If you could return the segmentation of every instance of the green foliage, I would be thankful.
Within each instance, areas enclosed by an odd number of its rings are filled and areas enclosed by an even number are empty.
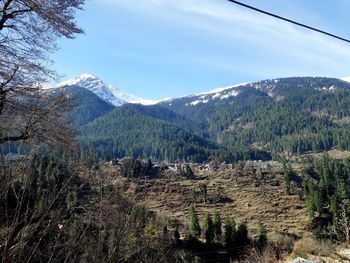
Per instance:
[[[78,196],[76,191],[72,191],[68,193],[66,198],[67,208],[68,211],[72,212],[75,207],[77,206],[78,200]]]
[[[284,180],[286,193],[289,194],[291,194],[290,183],[292,179],[292,173],[290,165],[287,166],[284,162],[283,166]]]
[[[224,230],[224,238],[225,246],[228,248],[233,248],[236,244],[236,224],[234,220],[235,219],[227,218],[225,219]]]
[[[191,237],[195,238],[199,238],[201,234],[201,228],[199,222],[199,220],[197,214],[193,205],[190,208],[189,213],[190,217],[189,222],[189,233]]]
[[[213,224],[214,232],[215,241],[220,242],[222,233],[222,225],[220,213],[217,209],[214,214]]]
[[[92,92],[86,89],[81,87],[74,86],[72,87],[68,87],[60,90],[59,92],[65,92],[74,98],[73,99],[74,107],[69,113],[72,123],[77,126],[82,126],[90,122],[99,117],[104,115],[115,108],[115,107],[101,99],[96,95]]]
[[[121,171],[123,176],[130,178],[149,178],[153,176],[153,165],[151,160],[150,159],[144,160],[131,158],[129,157],[124,157],[120,162]]]
[[[214,227],[213,222],[209,213],[206,213],[203,219],[203,230],[205,238],[207,243],[211,243],[214,239],[215,236],[214,231]]]
[[[140,157],[153,157],[154,159],[171,160],[179,159],[199,161],[204,160],[209,156],[210,152],[219,148],[216,145],[172,123],[154,118],[145,114],[130,104],[117,108],[103,117],[96,120],[81,128],[81,133],[80,140],[83,144],[85,148],[93,148],[101,155],[106,158],[130,156],[135,158]]]
[[[133,105],[126,105],[112,109],[93,101],[93,104],[98,105],[96,115],[92,112],[85,113],[88,103],[81,102],[83,109],[77,108],[82,114],[74,114],[80,124],[81,134],[79,138],[85,149],[96,149],[99,155],[108,159],[115,157],[131,156],[135,158],[142,157],[149,157],[160,160],[180,160],[200,162],[207,160],[209,156],[214,155],[218,157],[223,161],[235,161],[245,159],[271,159],[271,154],[266,152],[288,153],[299,155],[310,151],[317,152],[329,150],[333,148],[341,150],[350,150],[350,124],[347,120],[350,116],[350,85],[337,79],[319,78],[286,78],[275,81],[263,81],[258,83],[259,89],[266,90],[273,87],[274,98],[252,86],[242,88],[239,95],[230,97],[226,100],[214,100],[204,104],[199,103],[195,106],[188,106],[194,97],[177,98],[170,103],[166,102],[151,106]],[[263,145],[263,150],[257,150],[246,146],[255,144]],[[331,91],[321,88],[335,86],[337,88]],[[88,117],[76,117],[85,114]],[[327,180],[326,173],[323,180]]]
[[[338,217],[350,216],[350,212],[346,210],[346,214],[340,215],[341,208],[341,204],[347,201],[350,197],[349,191],[346,186],[350,183],[350,172],[349,167],[350,161],[349,159],[339,160],[335,160],[324,154],[320,160],[315,160],[313,166],[314,166],[313,173],[318,176],[319,180],[304,179],[302,185],[305,199],[310,218],[313,223],[313,227],[316,232],[320,236],[327,234],[331,235],[332,231],[336,226]]]
[[[266,247],[268,239],[267,236],[266,230],[264,225],[260,222],[259,223],[258,229],[258,233],[257,240],[259,249],[262,250]]]
[[[243,246],[249,243],[248,231],[247,224],[244,222],[242,222],[238,225],[237,230],[236,237],[237,245],[239,246]]]
[[[280,78],[277,83],[271,80],[262,81],[255,85],[242,87],[238,96],[228,98],[227,100],[215,101],[190,107],[186,105],[189,101],[185,98],[172,101],[171,105],[163,104],[176,112],[201,124],[209,133],[209,138],[220,138],[223,145],[233,145],[237,146],[250,145],[257,142],[263,145],[268,144],[267,149],[279,152],[289,152],[295,154],[300,154],[310,151],[324,151],[334,147],[338,149],[350,149],[349,123],[338,121],[350,116],[350,93],[349,84],[337,79],[319,78]],[[273,87],[274,98],[269,97],[264,91],[256,90],[254,86],[268,90]],[[335,86],[336,90],[328,91],[321,88]]]
[[[178,159],[186,161],[202,162],[207,160],[209,156],[216,155],[222,160],[231,161],[246,159],[271,159],[271,155],[259,150],[251,149],[245,146],[226,147],[218,145],[210,138],[204,135],[207,133],[201,129],[201,125],[197,125],[195,120],[190,121],[184,117],[174,112],[159,106],[124,105],[85,125],[80,128],[81,132],[79,140],[85,150],[93,149],[101,156],[107,159],[118,158],[129,156],[136,158],[141,157],[152,157],[152,159],[165,160],[174,160]]]
[[[179,185],[182,186],[187,186],[185,187],[193,186],[193,182],[190,180],[183,180],[179,182]]]

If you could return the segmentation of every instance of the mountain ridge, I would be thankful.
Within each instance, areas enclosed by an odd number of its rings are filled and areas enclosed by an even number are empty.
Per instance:
[[[57,89],[69,86],[77,86],[88,89],[105,101],[115,106],[120,106],[127,103],[146,105],[152,105],[159,104],[163,105],[167,103],[171,106],[174,101],[183,100],[187,100],[186,106],[195,106],[199,104],[204,104],[213,100],[226,100],[236,96],[245,91],[243,88],[254,88],[263,91],[270,97],[274,97],[274,93],[273,90],[280,80],[281,81],[296,78],[298,77],[282,78],[269,79],[265,80],[235,84],[224,87],[219,87],[212,90],[195,94],[191,94],[173,98],[166,98],[158,100],[148,99],[142,98],[127,92],[112,84],[105,84],[104,81],[93,74],[85,73],[73,78],[62,82],[55,85],[53,88]],[[330,79],[339,81],[350,82],[350,77],[346,77],[337,79],[335,78],[313,77],[316,79]],[[319,87],[319,89],[331,89],[335,88],[330,86],[328,87]],[[266,83],[275,84],[267,88]],[[300,78],[312,78],[310,77],[299,77]]]
[[[245,159],[267,159],[274,155],[297,155],[313,152],[327,151],[331,149],[350,150],[350,83],[340,79],[315,77],[296,77],[275,79],[230,86],[203,93],[162,101],[153,105],[145,105],[125,103],[117,107],[109,108],[91,95],[88,99],[94,103],[85,103],[83,98],[79,100],[86,105],[76,112],[89,114],[87,118],[75,115],[76,119],[81,119],[79,127],[81,133],[79,139],[85,149],[93,149],[106,158],[121,157],[125,155],[137,157],[142,156],[151,156],[155,159],[204,161],[214,155],[225,161],[235,161]],[[88,109],[96,106],[98,115]]]
[[[102,99],[111,104],[115,106],[120,106],[124,104],[129,103],[147,105],[151,105],[155,104],[159,102],[159,100],[153,100],[141,98],[136,96],[121,89],[114,85],[104,83],[104,81],[93,74],[88,73],[84,73],[76,77],[62,82],[55,85],[52,89],[58,89],[66,87],[74,86],[78,86],[87,89],[91,91]]]

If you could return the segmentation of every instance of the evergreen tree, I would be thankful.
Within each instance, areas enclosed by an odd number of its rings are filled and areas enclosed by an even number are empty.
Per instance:
[[[266,230],[264,225],[260,222],[259,221],[258,231],[258,235],[257,240],[259,249],[262,250],[267,244],[268,239],[267,236]]]
[[[189,224],[189,233],[191,237],[195,238],[199,238],[201,234],[201,228],[199,222],[199,220],[197,214],[193,205],[190,208],[189,213],[190,217]]]
[[[213,241],[214,237],[214,227],[213,222],[209,213],[206,213],[205,217],[203,219],[203,230],[205,237],[207,243],[211,243]]]
[[[236,238],[237,242],[238,245],[241,246],[247,245],[249,243],[248,232],[247,224],[244,222],[243,222],[238,225]]]
[[[332,220],[333,226],[336,222],[338,209],[339,209],[339,199],[336,194],[334,195],[330,198],[330,207],[329,209],[332,215]]]
[[[228,248],[234,248],[236,239],[236,225],[234,220],[228,217],[228,218],[225,219],[224,230],[224,236],[225,246]]]
[[[213,224],[214,232],[215,241],[220,242],[222,233],[222,225],[221,218],[220,214],[218,210],[216,210],[214,214]]]

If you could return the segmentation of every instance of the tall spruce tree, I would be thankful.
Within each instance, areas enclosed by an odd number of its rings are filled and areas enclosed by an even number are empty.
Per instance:
[[[225,245],[226,247],[231,249],[234,248],[236,239],[236,225],[234,219],[232,219],[228,217],[228,218],[225,219],[224,230],[224,237]]]
[[[248,228],[246,223],[245,222],[241,222],[238,226],[237,230],[236,239],[237,237],[236,241],[239,247],[240,246],[244,246],[248,244],[249,243],[248,232]]]
[[[197,214],[193,205],[191,205],[190,208],[189,213],[190,217],[189,224],[189,233],[191,237],[195,238],[199,238],[201,234],[201,229],[199,221]]]
[[[222,225],[221,218],[220,214],[218,210],[216,210],[214,214],[213,225],[214,231],[214,235],[215,241],[219,242],[221,240],[222,232]]]
[[[214,237],[214,227],[213,222],[209,213],[206,213],[206,214],[203,220],[203,230],[205,237],[207,243],[211,243],[213,241]]]
[[[259,249],[262,250],[267,245],[267,241],[268,241],[267,235],[265,227],[262,223],[263,222],[259,222],[258,230],[258,234],[257,239]]]

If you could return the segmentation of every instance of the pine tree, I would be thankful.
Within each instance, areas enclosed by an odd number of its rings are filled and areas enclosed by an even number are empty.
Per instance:
[[[236,238],[238,246],[243,246],[249,243],[248,233],[248,229],[246,224],[247,223],[243,222],[239,224],[237,230],[237,236],[236,234],[237,240]]]
[[[235,246],[236,230],[236,225],[234,220],[230,218],[226,218],[225,220],[224,229],[224,236],[225,246],[228,248],[232,248]]]
[[[214,216],[213,223],[214,233],[215,241],[220,242],[221,237],[222,233],[222,225],[221,218],[220,214],[218,210],[216,210]]]
[[[190,207],[189,214],[190,215],[189,228],[190,236],[194,238],[199,238],[201,234],[201,228],[200,226],[198,217],[195,210],[194,206],[193,205]]]
[[[306,199],[307,210],[308,210],[310,218],[312,219],[314,216],[315,212],[316,212],[320,213],[322,208],[322,200],[320,192],[318,190],[314,184],[309,180],[307,183],[307,188],[308,196]]]
[[[267,239],[268,241],[266,230],[264,225],[260,222],[259,221],[258,232],[258,238],[257,238],[259,249],[262,250],[267,244]]]
[[[214,237],[214,229],[213,222],[209,213],[206,213],[206,214],[203,220],[203,230],[205,237],[207,243],[211,243],[213,241]]]
[[[331,212],[332,216],[333,225],[335,225],[337,217],[337,215],[339,208],[339,200],[336,194],[334,194],[330,199],[330,206],[329,211]]]

